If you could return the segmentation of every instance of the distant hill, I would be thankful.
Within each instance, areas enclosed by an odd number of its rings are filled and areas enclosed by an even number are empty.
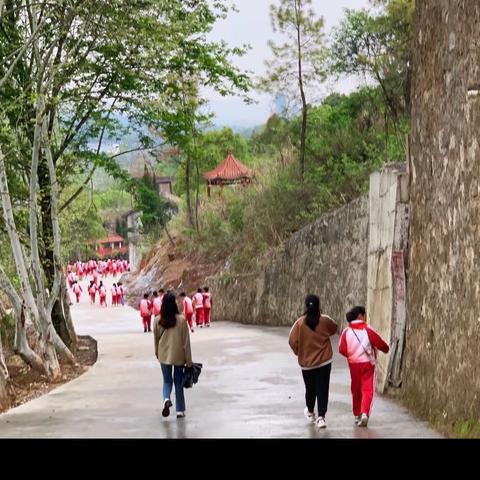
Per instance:
[[[239,134],[243,136],[247,139],[251,137],[254,132],[255,131],[261,127],[260,125],[247,127],[235,125],[223,125],[217,124],[210,128],[208,129],[211,130],[220,130],[224,128],[230,128],[234,133]]]

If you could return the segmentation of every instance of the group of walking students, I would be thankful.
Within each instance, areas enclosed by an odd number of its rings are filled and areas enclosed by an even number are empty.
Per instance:
[[[288,342],[298,359],[305,386],[305,407],[304,414],[308,421],[315,424],[320,429],[327,428],[326,417],[328,404],[330,377],[333,357],[331,337],[338,332],[338,324],[327,315],[321,313],[319,296],[309,294],[305,300],[305,313],[296,320],[290,331]],[[184,292],[181,295],[185,316],[180,314],[174,293],[168,292],[161,298],[159,310],[154,323],[154,352],[161,366],[163,378],[163,405],[162,416],[168,417],[172,406],[171,393],[175,384],[176,412],[178,418],[185,417],[185,403],[183,381],[185,368],[192,368],[192,356],[190,344],[190,333],[193,329],[191,321],[187,316],[192,309],[187,309],[186,305],[190,305]],[[374,392],[375,367],[378,350],[388,354],[389,346],[371,326],[367,324],[367,314],[364,307],[356,306],[345,315],[349,325],[342,332],[339,344],[339,352],[347,358],[350,371],[354,421],[358,427],[367,427],[371,412]],[[208,288],[199,289],[196,295],[208,294]],[[318,415],[314,413],[316,403]]]
[[[192,298],[188,297],[184,291],[179,295],[182,302],[184,316],[192,333],[194,332],[193,323],[193,318],[195,314],[195,325],[200,328],[206,327],[210,327],[211,319],[212,298],[208,287],[203,287],[203,289],[199,287]],[[151,332],[151,319],[153,315],[155,317],[161,314],[161,308],[165,295],[171,293],[170,291],[165,292],[164,288],[157,291],[153,291],[151,299],[149,293],[145,293],[139,304],[139,309],[144,329],[144,333]]]
[[[338,332],[338,324],[328,316],[321,313],[319,296],[314,295],[308,295],[305,300],[306,311],[294,324],[289,334],[289,345],[297,357],[300,365],[305,386],[305,396],[306,406],[303,413],[310,423],[315,423],[318,428],[326,428],[327,424],[325,419],[327,411],[331,370],[333,358],[333,351],[330,337]],[[339,344],[339,353],[347,358],[351,379],[351,389],[353,404],[354,423],[360,427],[367,427],[372,408],[374,392],[375,367],[378,350],[388,354],[389,346],[371,326],[367,324],[367,314],[365,308],[357,305],[346,314],[346,319],[349,325],[342,332]],[[318,417],[314,412],[316,402]]]

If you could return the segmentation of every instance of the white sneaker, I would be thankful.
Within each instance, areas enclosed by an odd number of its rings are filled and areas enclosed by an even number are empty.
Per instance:
[[[184,411],[178,411],[176,415],[177,418],[184,418],[186,415]]]
[[[356,416],[354,417],[354,421],[355,425],[359,426],[358,425],[361,419],[361,415]]]
[[[315,413],[313,412],[309,412],[308,407],[305,407],[304,412],[304,416],[308,419],[310,423],[315,423]]]
[[[317,421],[316,419],[316,424],[317,428],[322,429],[327,427],[326,422],[324,418],[325,417],[318,417]]]
[[[367,427],[368,422],[369,418],[367,414],[363,413],[357,425],[360,427]]]

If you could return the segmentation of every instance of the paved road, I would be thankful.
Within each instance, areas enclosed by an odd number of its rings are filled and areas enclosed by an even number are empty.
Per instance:
[[[39,398],[0,415],[0,437],[49,438],[355,438],[424,438],[441,436],[424,423],[416,420],[405,409],[382,397],[377,396],[368,430],[353,426],[348,368],[343,358],[335,356],[332,372],[327,429],[319,431],[303,417],[304,389],[299,368],[287,344],[288,328],[254,327],[231,323],[214,323],[211,328],[197,329],[192,335],[192,349],[194,360],[205,364],[198,385],[186,391],[187,418],[177,420],[175,415],[162,419],[161,370],[153,354],[152,333],[144,333],[138,313],[129,307],[109,307],[105,309],[89,305],[85,296],[81,303],[72,307],[77,334],[91,335],[98,340],[99,359],[87,373]]]

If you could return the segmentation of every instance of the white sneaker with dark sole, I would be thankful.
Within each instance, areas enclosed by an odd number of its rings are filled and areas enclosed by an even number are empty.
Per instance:
[[[186,415],[184,411],[180,411],[176,413],[176,417],[179,418],[184,418]]]
[[[363,413],[357,425],[360,427],[367,427],[369,419],[368,415],[364,413]]]
[[[361,415],[356,416],[354,417],[354,421],[355,425],[357,425],[358,426],[361,419]]]
[[[320,429],[323,429],[327,427],[326,421],[325,421],[324,417],[318,417],[318,419],[316,421],[316,427]]]
[[[309,412],[308,407],[305,407],[304,411],[304,415],[310,423],[315,423],[316,418],[315,417],[315,413],[313,412]]]

